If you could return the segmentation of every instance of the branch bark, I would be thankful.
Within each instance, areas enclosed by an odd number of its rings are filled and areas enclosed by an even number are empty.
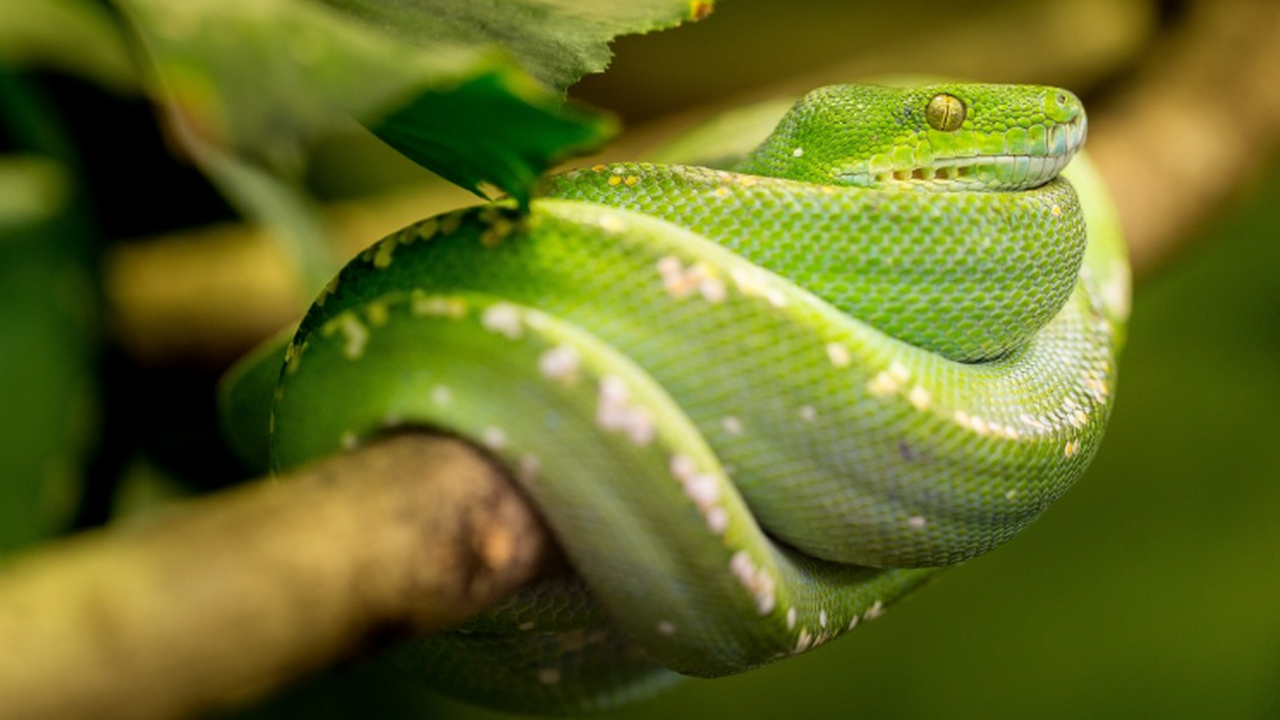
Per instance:
[[[502,472],[463,442],[425,434],[402,434],[304,468],[279,482],[262,482],[194,502],[131,525],[86,534],[26,556],[0,574],[0,719],[19,720],[84,718],[138,720],[185,717],[254,698],[309,671],[327,666],[388,638],[443,629],[488,606],[556,563],[557,553],[539,519]]]
[[[1280,64],[1280,4],[1267,0],[1203,0],[1191,4],[1179,25],[1146,54],[1142,66],[1091,119],[1090,150],[1109,185],[1125,229],[1135,273],[1139,280],[1184,251],[1202,227],[1226,206],[1227,202],[1271,166],[1280,142],[1280,89],[1275,73]]]

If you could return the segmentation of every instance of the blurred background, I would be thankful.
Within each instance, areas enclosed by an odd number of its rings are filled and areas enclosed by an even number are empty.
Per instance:
[[[1010,544],[941,576],[915,597],[839,641],[791,661],[722,681],[689,681],[661,698],[618,713],[617,717],[1118,718],[1280,718],[1280,319],[1280,194],[1270,147],[1259,147],[1253,172],[1217,176],[1227,198],[1141,267],[1111,429],[1088,475],[1037,523]],[[39,65],[0,77],[34,92],[67,126],[55,135],[15,121],[8,138],[23,137],[68,163],[0,175],[0,217],[17,218],[0,251],[0,437],[7,479],[23,474],[44,478],[39,484],[0,483],[0,550],[139,511],[171,497],[208,491],[252,477],[222,446],[215,428],[214,382],[230,360],[297,314],[306,295],[261,230],[244,225],[230,202],[178,152],[147,100],[92,74]],[[573,99],[615,112],[629,130],[605,156],[633,156],[718,107],[886,73],[935,73],[992,81],[1033,81],[1070,87],[1100,111],[1093,129],[1103,134],[1107,108],[1124,105],[1130,82],[1197,23],[1232,24],[1232,12],[1205,12],[1206,3],[1127,0],[908,1],[890,4],[833,0],[723,0],[707,20],[673,30],[617,40],[613,67],[572,87]],[[348,254],[409,221],[470,200],[360,131],[336,132],[310,148],[304,187],[325,208]],[[499,717],[437,698],[373,659],[335,669],[228,718]],[[66,429],[54,457],[28,458],[40,425]],[[26,237],[81,237],[54,252],[32,251]],[[1139,190],[1156,198],[1165,192],[1159,177]],[[1280,66],[1257,71],[1280,80]]]

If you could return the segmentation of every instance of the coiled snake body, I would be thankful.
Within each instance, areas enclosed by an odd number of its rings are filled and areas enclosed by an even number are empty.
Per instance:
[[[272,462],[281,470],[402,424],[430,425],[470,438],[500,457],[541,508],[581,577],[546,580],[459,632],[419,643],[403,652],[407,663],[456,695],[500,707],[546,711],[604,707],[659,687],[674,671],[706,677],[736,672],[815,647],[877,614],[939,567],[971,558],[1016,534],[1082,473],[1100,440],[1109,410],[1128,299],[1123,251],[1105,208],[1085,215],[1070,183],[1056,177],[1084,140],[1085,113],[1073,95],[1053,88],[948,84],[906,89],[846,85],[817,90],[795,105],[770,138],[727,170],[675,165],[620,164],[580,169],[554,178],[526,217],[501,203],[424,220],[384,239],[352,262],[316,301],[290,345],[273,413]],[[1098,191],[1088,179],[1081,194],[1090,213]]]

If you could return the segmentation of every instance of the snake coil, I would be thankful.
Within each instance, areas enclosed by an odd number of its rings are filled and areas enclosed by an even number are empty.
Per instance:
[[[1127,269],[1113,218],[1087,166],[1072,165],[1081,197],[1059,174],[1085,139],[1085,114],[1074,96],[1052,87],[945,84],[906,89],[843,85],[817,90],[795,104],[768,139],[724,170],[682,165],[618,164],[581,169],[553,178],[526,217],[498,203],[424,220],[381,240],[347,266],[314,303],[288,348],[272,415],[271,460],[278,470],[351,446],[389,427],[424,424],[468,437],[502,459],[543,510],[577,573],[539,583],[457,632],[415,643],[403,652],[405,663],[456,696],[508,709],[548,711],[598,709],[650,692],[678,673],[708,676],[737,672],[811,649],[873,617],[940,567],[974,557],[1018,533],[1081,474],[1099,443],[1109,410],[1127,306]]]

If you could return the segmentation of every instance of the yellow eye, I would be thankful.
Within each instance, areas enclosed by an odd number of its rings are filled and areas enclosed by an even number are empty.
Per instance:
[[[933,97],[926,108],[926,120],[931,127],[937,130],[945,132],[952,132],[961,128],[966,116],[966,106],[959,98],[949,94],[940,94]]]

